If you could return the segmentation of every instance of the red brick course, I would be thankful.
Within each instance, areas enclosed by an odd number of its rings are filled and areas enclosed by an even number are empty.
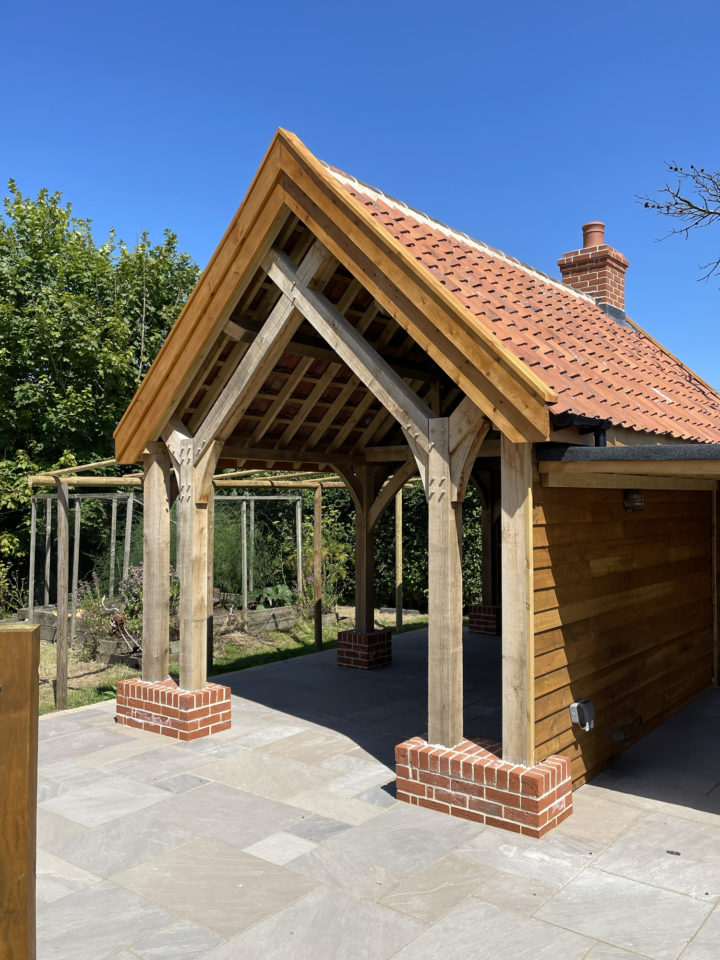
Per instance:
[[[201,690],[187,691],[180,689],[171,677],[159,682],[149,682],[136,679],[119,681],[117,689],[116,722],[185,741],[197,739],[231,728],[230,687],[209,683]]]
[[[352,630],[338,632],[337,662],[339,666],[350,667],[360,669],[372,669],[390,664],[392,660],[392,651],[391,634],[390,630],[375,631],[367,633]]]
[[[430,746],[418,736],[396,746],[397,799],[408,803],[447,813],[454,816],[537,838],[542,837],[572,813],[572,785],[569,759],[562,756],[552,756],[532,767],[502,762],[499,743],[481,740],[466,740],[452,748]]]
[[[491,635],[500,635],[501,631],[501,609],[499,605],[475,604],[467,607],[467,613],[469,620],[469,632],[474,634]]]

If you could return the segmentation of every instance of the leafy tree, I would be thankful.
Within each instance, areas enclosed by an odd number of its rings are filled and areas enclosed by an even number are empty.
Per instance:
[[[196,263],[179,249],[176,235],[166,230],[162,243],[152,246],[146,232],[134,248],[111,236],[99,246],[92,236],[90,220],[73,217],[71,205],[63,203],[61,193],[41,190],[36,198],[25,197],[12,180],[0,214],[0,403],[3,413],[0,423],[0,552],[17,561],[24,554],[27,541],[27,472],[107,458],[112,451],[112,432],[199,276]]]
[[[71,204],[63,205],[60,194],[42,190],[34,200],[23,196],[11,180],[9,197],[4,200],[5,216],[0,218],[0,396],[5,414],[0,422],[0,456],[11,459],[20,448],[44,467],[55,462],[69,449],[81,462],[109,454],[114,427],[196,281],[197,268],[188,255],[178,252],[176,236],[168,231],[162,244],[151,247],[146,233],[133,250],[113,236],[99,247],[92,238],[90,221],[72,217]]]
[[[674,186],[668,183],[657,192],[663,197],[659,200],[644,196],[636,198],[647,208],[678,221],[683,225],[672,228],[667,236],[680,235],[687,237],[692,229],[712,225],[720,220],[720,171],[707,171],[691,164],[688,169],[673,163],[667,163],[668,170],[678,177]],[[699,268],[704,271],[703,279],[708,279],[720,269],[720,255]]]

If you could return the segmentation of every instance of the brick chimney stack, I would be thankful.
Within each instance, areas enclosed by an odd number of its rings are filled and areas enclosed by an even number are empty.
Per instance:
[[[577,291],[588,294],[596,299],[600,305],[605,304],[624,312],[625,308],[625,296],[624,291],[625,273],[629,263],[621,253],[604,242],[604,223],[596,221],[583,224],[583,248],[564,254],[558,261],[563,282]]]

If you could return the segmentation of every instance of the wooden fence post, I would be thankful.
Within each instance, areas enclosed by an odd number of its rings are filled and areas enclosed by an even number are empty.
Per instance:
[[[396,616],[396,630],[402,630],[403,624],[403,544],[402,540],[403,532],[403,493],[401,488],[395,496],[395,594]]]
[[[73,552],[71,596],[71,642],[75,640],[76,633],[79,568],[81,521],[81,501],[77,496],[75,497],[74,520]]]
[[[68,484],[60,483],[57,489],[57,599],[56,606],[57,618],[56,641],[56,676],[55,699],[57,710],[67,709],[68,667],[68,596],[69,584],[68,579],[69,557],[69,501]]]
[[[131,491],[128,496],[126,504],[126,515],[124,535],[124,548],[123,557],[122,580],[127,580],[130,563],[130,561],[134,499],[134,493]]]
[[[247,538],[247,500],[243,498],[241,506],[241,534],[242,538],[241,549],[242,575],[242,586],[243,628],[247,633],[248,629],[248,561]]]
[[[302,497],[300,496],[296,502],[296,543],[297,565],[297,592],[299,597],[303,595],[304,591],[303,572],[302,543]]]
[[[36,960],[35,870],[36,842],[38,711],[38,675],[40,627],[29,624],[0,625],[0,748],[3,786],[0,792],[0,943],[4,960]]]
[[[34,618],[35,588],[36,539],[37,529],[37,502],[34,495],[31,500],[31,522],[30,545],[29,567],[28,590],[28,619],[31,624]]]
[[[254,583],[255,549],[255,498],[251,497],[249,502],[250,506],[249,533],[249,542],[248,546],[249,560],[249,569],[248,574],[249,590],[252,594],[255,588]]]
[[[115,585],[115,567],[116,545],[117,523],[117,510],[118,504],[117,499],[117,495],[113,492],[111,503],[111,524],[110,547],[109,591],[108,591],[110,600],[114,599]]]
[[[52,499],[49,494],[46,501],[45,532],[45,566],[44,589],[44,605],[48,607],[50,600],[50,583],[51,565],[52,521]]]
[[[314,644],[317,649],[322,649],[322,488],[319,483],[314,490],[313,571],[314,615]]]

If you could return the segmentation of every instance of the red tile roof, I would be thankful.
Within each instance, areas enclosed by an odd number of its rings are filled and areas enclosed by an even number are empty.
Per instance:
[[[611,318],[591,298],[526,265],[430,218],[330,167],[342,186],[467,308],[478,324],[492,331],[502,343],[558,393],[558,401],[549,408],[553,413],[570,413],[608,420],[617,426],[667,435],[688,441],[720,442],[720,395],[630,321],[626,325]]]

